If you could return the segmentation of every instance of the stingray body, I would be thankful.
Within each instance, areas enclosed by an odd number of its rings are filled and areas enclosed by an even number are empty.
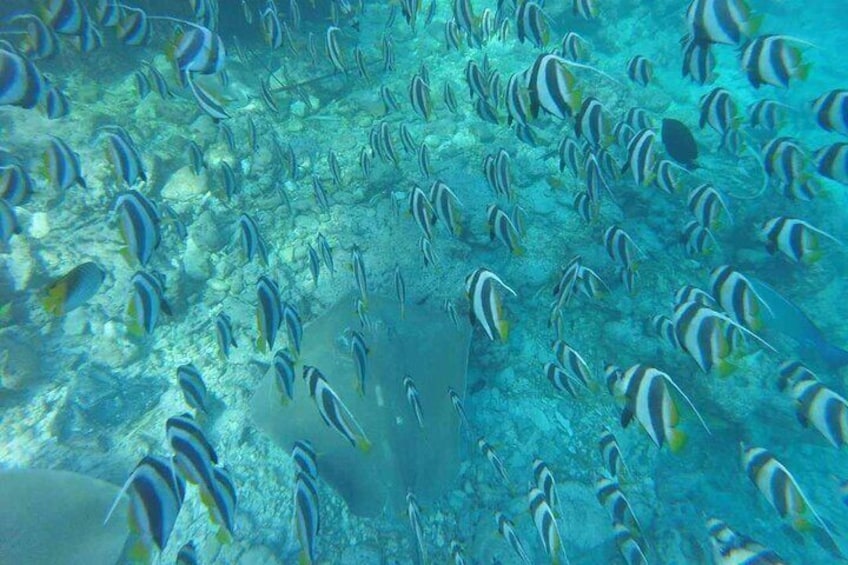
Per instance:
[[[377,296],[369,296],[368,313],[373,329],[369,332],[362,329],[354,308],[354,295],[344,298],[304,329],[302,351],[296,371],[299,375],[303,365],[312,365],[320,369],[330,385],[354,416],[373,445],[367,453],[355,448],[323,421],[302,379],[295,384],[293,400],[284,405],[279,402],[271,374],[264,377],[251,401],[254,420],[287,454],[296,440],[310,440],[317,454],[318,476],[342,496],[354,514],[371,517],[377,516],[385,509],[400,515],[406,507],[405,496],[412,490],[423,504],[453,489],[459,466],[459,419],[451,403],[448,390],[464,391],[471,331],[467,321],[458,329],[442,310],[424,305],[408,305],[402,320],[397,301]],[[349,329],[363,332],[368,344],[368,378],[363,396],[357,389],[357,373],[350,354]],[[420,400],[423,426],[419,426],[415,412],[408,402],[403,381],[407,374],[416,382]]]
[[[120,499],[115,518],[104,524],[104,519],[119,490],[115,485],[80,474],[64,471],[17,469],[0,472],[0,498],[3,502],[0,514],[0,564],[56,565],[79,563],[113,564],[118,561],[129,533],[127,514],[127,498]]]

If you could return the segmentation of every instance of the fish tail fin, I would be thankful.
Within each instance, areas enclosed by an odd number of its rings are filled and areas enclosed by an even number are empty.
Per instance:
[[[793,527],[796,531],[804,533],[813,531],[817,527],[805,517],[799,516],[794,519],[792,523]]]
[[[749,17],[748,21],[743,30],[747,35],[755,35],[762,25],[764,17],[764,14],[757,14]]]
[[[498,324],[499,333],[501,337],[501,341],[506,342],[509,336],[509,323],[505,320],[501,320]]]
[[[136,321],[132,319],[127,325],[127,332],[132,336],[136,338],[141,338],[145,334],[143,326]]]
[[[363,435],[356,440],[356,445],[359,450],[366,454],[370,452],[373,446],[369,439]]]
[[[128,557],[131,562],[148,563],[152,554],[150,548],[146,545],[142,539],[138,539],[135,543],[133,543],[128,552]]]
[[[685,445],[687,440],[687,435],[682,431],[674,428],[671,432],[668,442],[672,453],[678,453],[682,450]]]
[[[302,550],[299,555],[298,560],[298,565],[312,565],[312,562],[307,551],[306,550]]]
[[[517,247],[514,247],[512,252],[514,256],[515,255],[520,257],[525,255],[525,251],[523,247],[519,246],[515,246]]]
[[[266,346],[265,341],[261,335],[257,338],[256,343],[257,348],[261,353],[265,353],[266,349]]]
[[[803,261],[809,264],[813,264],[818,262],[822,258],[823,252],[819,249],[814,249],[804,254]]]
[[[120,250],[120,254],[129,266],[133,266],[134,262],[134,258],[131,251],[128,247],[124,247]]]
[[[812,63],[805,63],[800,66],[797,75],[797,79],[804,81],[808,78],[810,71],[812,67]]]
[[[63,314],[63,308],[67,294],[67,288],[64,283],[60,283],[49,288],[46,294],[42,299],[42,303],[46,311],[57,316]]]
[[[215,539],[222,545],[226,545],[232,542],[232,537],[227,529],[223,527],[221,527],[216,534]]]
[[[726,359],[721,359],[716,365],[718,375],[723,378],[728,377],[735,369],[734,365],[733,365]]]

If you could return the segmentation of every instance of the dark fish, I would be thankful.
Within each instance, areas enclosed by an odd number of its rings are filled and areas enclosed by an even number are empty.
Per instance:
[[[696,162],[698,155],[698,150],[696,142],[690,129],[683,123],[675,119],[663,118],[661,135],[663,144],[670,157],[690,170],[697,168],[698,166]]]

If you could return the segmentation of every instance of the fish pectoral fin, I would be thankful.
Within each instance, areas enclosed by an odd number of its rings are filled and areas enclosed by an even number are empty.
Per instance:
[[[47,293],[43,298],[42,303],[46,311],[59,316],[62,312],[62,307],[67,294],[67,290],[64,284],[60,283],[48,289]]]

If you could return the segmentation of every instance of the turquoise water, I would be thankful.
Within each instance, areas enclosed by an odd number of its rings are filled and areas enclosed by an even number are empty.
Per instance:
[[[67,470],[121,487],[144,455],[172,456],[164,422],[184,412],[193,412],[239,495],[230,540],[222,540],[196,485],[192,483],[162,551],[119,508],[107,537],[101,526],[117,487],[87,507],[79,499],[35,513],[25,503],[60,485],[59,479],[19,484],[1,476],[21,512],[0,518],[0,530],[43,531],[46,542],[0,542],[0,562],[56,562],[48,553],[91,538],[96,562],[127,562],[139,538],[150,560],[173,561],[183,544],[193,540],[201,563],[291,563],[302,553],[295,521],[293,439],[315,443],[320,524],[313,554],[320,563],[412,563],[424,561],[408,514],[407,491],[417,496],[426,562],[447,562],[455,539],[469,563],[521,562],[497,530],[496,512],[508,516],[532,563],[551,562],[527,508],[535,458],[543,458],[556,480],[559,504],[552,504],[565,554],[571,563],[622,563],[610,517],[594,493],[605,466],[597,443],[604,429],[613,431],[626,465],[618,479],[640,526],[631,528],[649,563],[714,563],[706,519],[717,518],[793,563],[834,563],[848,546],[848,521],[840,485],[848,479],[844,454],[812,426],[800,425],[791,389],[778,390],[780,364],[797,358],[834,394],[846,394],[841,346],[848,342],[844,244],[819,236],[819,260],[795,262],[782,253],[769,254],[759,234],[763,222],[782,215],[800,219],[845,242],[845,187],[815,171],[815,150],[845,140],[815,123],[811,102],[848,81],[841,53],[840,3],[750,2],[761,26],[752,35],[779,34],[810,66],[807,78],[790,78],[789,87],[752,86],[738,62],[742,46],[714,44],[716,80],[701,86],[680,75],[686,6],[679,2],[598,1],[598,17],[587,21],[573,14],[571,2],[546,2],[543,11],[550,38],[543,49],[517,39],[514,10],[507,9],[507,36],[448,50],[444,31],[453,3],[436,0],[435,17],[426,25],[427,1],[418,13],[414,32],[394,3],[351,2],[350,13],[301,0],[299,27],[286,0],[277,7],[292,36],[274,49],[262,34],[259,1],[196,4],[218,17],[196,18],[189,1],[129,3],[150,16],[151,36],[143,45],[128,45],[96,18],[96,2],[85,4],[103,45],[81,54],[74,34],[58,34],[59,52],[40,60],[25,49],[23,13],[43,15],[41,2],[13,2],[0,8],[3,51],[32,63],[69,100],[69,114],[49,119],[44,80],[38,107],[0,106],[4,171],[19,166],[33,181],[33,196],[10,205],[20,227],[0,252],[0,463],[4,470]],[[697,170],[673,169],[680,186],[675,195],[635,183],[623,143],[609,140],[608,151],[617,164],[592,221],[584,222],[571,203],[588,181],[559,166],[558,145],[565,136],[577,139],[573,123],[544,113],[530,121],[536,146],[518,140],[500,96],[494,124],[478,115],[464,73],[469,60],[500,74],[500,89],[573,30],[588,46],[580,67],[563,62],[582,98],[597,97],[613,126],[632,108],[644,108],[656,133],[655,160],[667,159],[660,132],[664,117],[682,121],[698,141]],[[676,290],[689,283],[710,292],[710,272],[727,264],[753,282],[762,324],[747,324],[769,347],[749,336],[705,373],[687,353],[665,342],[651,326],[655,315],[673,316]],[[605,365],[654,367],[671,377],[701,414],[708,432],[678,390],[666,385],[687,439],[680,450],[657,446],[637,419],[621,428],[626,399],[607,392]],[[290,402],[269,388],[275,351],[296,347],[283,324],[271,349],[257,326],[257,279],[268,276],[304,323],[304,342]],[[226,85],[213,74],[192,73],[192,80],[230,116],[217,121],[201,110],[189,87],[180,87],[171,57],[175,36],[201,25],[154,19],[158,15],[215,28],[226,49]],[[739,444],[766,448],[790,472],[822,521],[806,512],[809,528],[778,514],[743,469]],[[689,256],[680,243],[690,189],[711,182],[731,212],[712,227],[713,251]],[[304,364],[319,368],[373,445],[361,452],[322,421],[301,375]],[[803,153],[797,179],[811,180],[818,192],[810,201],[789,197],[764,179],[761,148],[777,136],[791,137]],[[131,187],[156,205],[162,239],[145,262],[124,251],[121,198]],[[440,218],[430,228],[435,264],[426,264],[408,197],[416,185],[427,195],[437,179],[453,190],[459,231]],[[495,283],[509,332],[490,340],[466,292],[466,277],[485,266],[516,294]],[[67,310],[48,313],[43,300],[60,276],[90,260],[103,272],[103,283]],[[607,286],[596,299],[579,293],[562,309],[559,325],[549,323],[561,270],[576,254]],[[735,154],[721,147],[721,135],[699,124],[700,98],[718,86],[728,90],[740,117],[728,126],[743,142]],[[575,385],[576,398],[551,386],[543,366],[557,361],[551,343],[561,337],[586,361],[590,386]],[[147,333],[129,312],[138,271],[161,273],[167,306]],[[111,125],[125,128],[137,150],[147,179],[121,180],[107,149]],[[44,160],[54,135],[77,153],[85,183],[59,188]],[[632,293],[604,247],[604,232],[615,224],[635,243]],[[488,232],[487,207],[495,202],[515,220],[521,252],[515,254]],[[485,178],[483,161],[503,148],[508,154],[512,199],[496,195]],[[751,129],[746,109],[762,99],[776,100],[785,116],[776,132]],[[361,331],[370,348],[364,398],[357,393],[347,330]],[[207,390],[205,411],[186,402],[176,370],[189,362],[199,369]],[[413,111],[409,83],[424,66],[431,108],[428,120]],[[373,325],[361,327],[353,299],[360,294],[351,253],[361,250],[369,294],[361,307]],[[252,217],[268,253],[247,258],[240,215]],[[173,95],[138,94],[136,71],[149,79],[151,66],[163,75]],[[627,78],[626,66],[635,54],[650,60],[654,75],[644,88]],[[369,134],[385,122],[398,160],[380,159]],[[318,281],[310,271],[309,245],[320,258],[319,232],[332,248],[334,273],[318,260]],[[214,320],[227,313],[237,347],[221,355]],[[401,382],[412,376],[423,408],[423,429],[418,427]],[[325,51],[325,35],[332,24],[346,73],[335,71]],[[501,478],[476,444],[482,435],[502,461],[508,480]],[[446,387],[459,393],[472,430],[462,430]],[[189,140],[202,149],[203,167],[196,175],[187,156]],[[416,153],[423,142],[430,152],[431,176],[421,174]],[[838,439],[848,437],[848,415],[836,400]],[[396,302],[396,267],[405,281],[404,319]],[[391,90],[401,107],[386,113],[380,87]],[[384,39],[392,43],[395,69],[384,70]],[[337,156],[342,182],[335,184],[328,160],[330,150]],[[415,146],[408,153],[401,142],[400,125],[407,125]],[[498,3],[471,0],[478,19]],[[445,82],[458,100],[455,114],[444,103]],[[361,49],[369,78],[359,77],[354,54]],[[718,307],[722,335],[734,314]],[[225,162],[236,179],[233,194],[226,190]],[[371,155],[370,175],[359,166],[363,148]],[[326,190],[326,206],[315,196],[314,179]],[[456,327],[444,308],[446,299],[457,308]],[[262,100],[263,81],[277,110]]]

